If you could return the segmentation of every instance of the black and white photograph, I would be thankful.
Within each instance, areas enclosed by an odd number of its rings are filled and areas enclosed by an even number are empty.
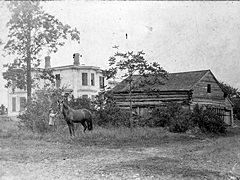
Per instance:
[[[24,1],[0,1],[0,146],[0,180],[162,180],[240,180],[240,1],[94,1],[88,0],[36,1],[26,0]]]

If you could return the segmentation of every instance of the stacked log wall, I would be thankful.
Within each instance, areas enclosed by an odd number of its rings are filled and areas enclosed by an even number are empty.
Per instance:
[[[174,102],[178,103],[189,104],[190,100],[191,100],[190,93],[189,91],[178,91],[180,92],[172,91],[166,91],[164,92],[153,92],[149,93],[143,92],[133,92],[131,98],[133,107],[143,107],[160,106],[165,104],[168,102]],[[115,95],[114,93],[114,98],[119,106],[119,107],[124,108],[129,108],[130,102],[130,98],[128,93],[116,93]]]

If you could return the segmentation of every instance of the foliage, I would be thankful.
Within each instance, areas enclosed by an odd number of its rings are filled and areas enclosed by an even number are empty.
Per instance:
[[[228,96],[230,98],[234,105],[233,108],[233,112],[238,120],[239,118],[240,120],[240,100],[239,102],[240,93],[238,88],[235,88],[223,82],[220,82],[220,85],[224,92],[226,96]]]
[[[94,107],[93,107],[90,99],[88,98],[84,98],[82,97],[74,98],[73,95],[68,103],[69,106],[74,109],[78,109],[85,108],[90,110],[94,110]]]
[[[165,106],[167,107],[158,107],[154,109],[153,110],[151,114],[152,115],[152,119],[154,126],[168,127],[169,131],[172,132],[184,132],[188,130],[192,125],[190,118],[191,113],[190,110],[183,109],[183,108],[180,104],[176,103],[169,103]]]
[[[6,107],[2,104],[1,103],[0,110],[0,115],[2,115],[6,113]]]
[[[130,115],[130,114],[123,110],[122,110],[119,108],[114,100],[113,96],[112,91],[106,91],[104,90],[96,96],[96,100],[92,103],[94,103],[95,111],[95,121],[97,125],[104,126],[112,126],[116,127],[123,126],[129,126],[128,120]]]
[[[72,40],[76,40],[79,44],[80,42],[79,32],[76,28],[72,30],[69,25],[65,25],[52,15],[49,14],[43,11],[40,5],[40,1],[10,1],[8,5],[9,10],[12,14],[10,21],[6,24],[9,29],[8,40],[4,47],[5,55],[14,55],[15,58],[13,63],[9,63],[4,65],[7,69],[6,73],[4,73],[4,77],[7,81],[6,87],[10,87],[14,84],[13,88],[17,87],[18,88],[26,90],[27,88],[27,92],[28,100],[31,96],[31,88],[35,85],[34,81],[37,79],[42,78],[41,76],[35,77],[31,76],[32,68],[37,68],[40,64],[40,59],[39,54],[45,50],[49,53],[53,52],[57,52],[59,46],[63,46],[66,39],[70,36]],[[43,78],[53,80],[53,77],[50,71],[38,72],[45,74]]]
[[[198,104],[194,107],[193,111],[191,119],[192,119],[193,124],[198,126],[201,130],[202,132],[207,133],[225,133],[226,131],[227,126],[225,123],[219,116],[216,112],[215,113],[211,107],[205,107],[205,109],[202,105],[201,108]]]
[[[185,132],[190,129],[199,128],[202,132],[207,133],[225,133],[227,127],[224,121],[215,113],[211,107],[204,108],[204,107],[197,105],[194,107],[193,111],[192,111],[188,109],[183,109],[181,105],[176,103],[169,103],[164,107],[159,107],[152,110],[151,117],[152,115],[151,121],[153,121],[154,126],[159,126],[168,128],[170,132]]]
[[[233,109],[233,113],[234,113],[236,118],[239,120],[240,120],[240,97],[235,97],[237,98],[231,98],[232,101],[234,105]]]
[[[50,108],[51,110],[52,108],[54,112],[58,112],[57,100],[59,100],[62,96],[63,89],[58,89],[48,88],[50,89],[46,89],[36,92],[34,96],[33,97],[32,102],[27,102],[25,105],[25,111],[20,115],[18,117],[20,120],[20,127],[29,130],[33,132],[44,133],[48,131],[48,123],[49,119],[48,117]]]
[[[227,97],[232,98],[234,96],[238,96],[239,95],[239,91],[238,88],[235,88],[223,82],[220,82],[220,86],[224,92],[226,96],[229,96]]]

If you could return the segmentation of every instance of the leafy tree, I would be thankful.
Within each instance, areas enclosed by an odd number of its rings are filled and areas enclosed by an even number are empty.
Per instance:
[[[227,95],[230,99],[231,98],[234,96],[238,96],[239,95],[239,91],[238,88],[235,88],[223,82],[220,82],[220,86],[224,92],[226,97]]]
[[[238,120],[239,119],[240,119],[240,93],[238,88],[235,88],[223,82],[220,82],[220,85],[224,92],[226,97],[229,97],[233,103],[234,104],[233,108],[233,112]]]
[[[52,15],[49,14],[43,11],[42,7],[40,5],[40,1],[12,1],[7,5],[12,15],[10,20],[7,24],[8,29],[9,27],[8,42],[4,45],[5,55],[13,55],[16,57],[13,63],[9,63],[4,65],[7,69],[6,74],[5,72],[4,77],[7,81],[6,87],[14,86],[18,88],[27,90],[27,98],[29,102],[31,99],[31,95],[32,87],[34,87],[34,81],[38,78],[43,78],[40,76],[33,78],[32,75],[32,70],[37,68],[40,64],[39,54],[46,49],[49,53],[53,52],[57,52],[59,46],[64,46],[64,41],[71,36],[71,40],[75,40],[80,44],[80,32],[76,29],[71,29],[70,25],[65,25]],[[53,77],[50,71],[39,72],[41,73],[45,73],[44,78],[48,79],[53,80]]]
[[[133,124],[132,103],[132,93],[134,89],[140,86],[145,86],[156,84],[162,84],[163,82],[162,83],[163,78],[167,78],[167,73],[157,62],[149,63],[144,59],[143,55],[144,55],[143,51],[138,51],[135,55],[133,52],[121,53],[117,52],[114,56],[110,57],[109,62],[110,69],[109,67],[109,69],[105,71],[108,80],[110,78],[115,78],[118,74],[119,70],[124,74],[120,77],[127,78],[124,80],[128,85],[129,100],[130,108],[130,125],[131,129],[133,128]],[[139,80],[135,81],[134,79],[134,75],[138,75],[140,76]]]

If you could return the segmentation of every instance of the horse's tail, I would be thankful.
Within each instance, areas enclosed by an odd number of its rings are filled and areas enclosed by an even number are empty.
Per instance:
[[[88,130],[91,131],[93,129],[92,118],[88,120],[87,123]]]

